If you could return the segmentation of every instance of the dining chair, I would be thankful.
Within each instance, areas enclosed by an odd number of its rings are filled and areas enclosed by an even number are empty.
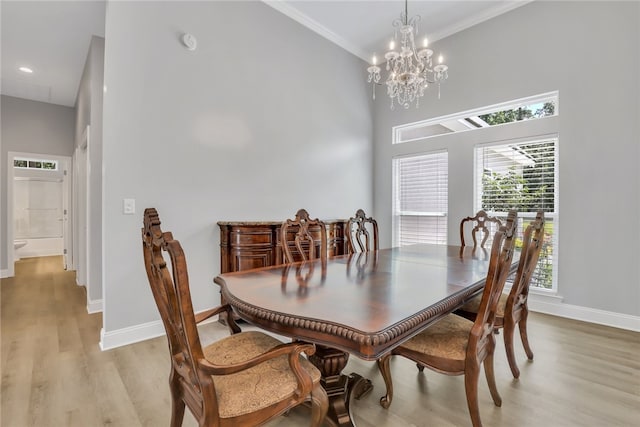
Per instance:
[[[354,217],[349,218],[346,224],[346,230],[345,235],[349,250],[351,253],[360,252],[366,252],[379,249],[378,230],[377,221],[371,217],[366,217],[365,213],[362,209],[358,209]]]
[[[384,408],[388,408],[393,398],[393,388],[389,361],[392,355],[404,356],[417,363],[418,368],[421,372],[426,367],[447,375],[464,375],[465,389],[472,425],[477,427],[482,425],[479,411],[477,390],[481,364],[483,364],[491,395],[496,406],[501,406],[501,399],[495,382],[493,358],[495,346],[493,327],[497,302],[509,272],[515,245],[515,229],[517,221],[517,213],[512,210],[508,215],[506,222],[495,234],[492,243],[490,261],[480,308],[475,322],[453,314],[448,314],[417,335],[402,344],[380,358],[377,363],[386,385],[386,395],[380,399],[380,403]]]
[[[182,425],[186,405],[201,427],[246,426],[259,426],[305,401],[311,401],[311,426],[321,426],[328,409],[328,398],[320,382],[321,374],[302,354],[311,355],[316,351],[314,345],[300,342],[286,344],[264,333],[257,331],[242,332],[229,314],[227,320],[231,335],[202,347],[196,323],[222,312],[232,313],[228,304],[194,315],[190,293],[185,255],[179,242],[168,232],[162,232],[157,211],[151,207],[144,211],[142,234],[144,262],[151,289],[166,331],[171,359],[171,370],[169,381],[172,403],[171,427]],[[168,254],[170,268],[165,260],[163,252]]]
[[[327,258],[327,234],[325,224],[318,219],[310,219],[308,212],[304,208],[297,211],[294,219],[288,219],[283,222],[280,231],[280,237],[283,254],[283,260],[286,264],[298,261],[306,261],[319,258],[325,263]]]
[[[545,221],[543,211],[538,211],[535,220],[528,225],[524,233],[520,260],[510,292],[501,294],[496,311],[495,328],[503,328],[504,342],[509,365],[514,378],[519,378],[520,372],[516,361],[514,347],[514,337],[516,325],[518,326],[522,343],[528,359],[532,361],[534,356],[529,343],[527,330],[528,308],[527,302],[531,278],[537,264],[544,240],[544,229]],[[481,301],[481,296],[476,296],[455,313],[473,321],[478,313]]]
[[[467,222],[474,226],[471,230],[471,235],[474,249],[478,246],[477,235],[480,231],[484,234],[479,247],[483,248],[491,233],[487,226],[487,222],[490,227],[493,223],[496,230],[502,225],[501,221],[497,218],[489,215],[484,210],[480,210],[472,217],[467,217],[461,220],[460,227],[460,236],[461,246],[466,246],[465,239],[465,229],[468,228]]]

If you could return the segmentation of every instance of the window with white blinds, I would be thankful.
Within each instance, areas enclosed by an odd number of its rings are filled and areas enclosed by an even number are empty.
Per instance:
[[[556,217],[557,195],[556,191],[557,165],[557,137],[541,139],[477,146],[475,150],[476,166],[476,175],[475,202],[477,209],[483,209],[491,215],[505,218],[508,209],[517,209],[519,221],[518,228],[521,237],[525,228],[534,217],[539,209],[545,212],[545,236],[537,268],[531,280],[531,286],[549,289],[553,289],[553,261],[555,250],[555,235],[558,231]]]
[[[421,243],[447,244],[448,177],[448,154],[446,150],[403,157],[393,158],[393,236],[394,246],[399,246]]]

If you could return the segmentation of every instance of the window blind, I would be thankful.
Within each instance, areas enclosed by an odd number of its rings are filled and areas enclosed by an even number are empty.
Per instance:
[[[448,152],[440,151],[412,156],[393,158],[394,200],[393,211],[394,233],[394,245],[399,246],[420,243],[427,243],[446,244],[447,240],[448,179]]]
[[[555,208],[557,204],[556,181],[557,137],[539,140],[478,146],[475,150],[476,160],[476,174],[475,203],[477,208],[486,210],[488,214],[504,218],[509,209],[516,209],[518,213],[518,233],[520,237],[539,209],[545,211],[545,236],[537,268],[531,280],[531,286],[551,289],[553,285],[552,275],[553,271],[554,235],[558,231]]]

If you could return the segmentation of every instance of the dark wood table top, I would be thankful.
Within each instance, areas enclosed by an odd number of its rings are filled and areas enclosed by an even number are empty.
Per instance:
[[[480,291],[484,285],[489,263],[489,250],[439,245],[415,245],[330,258],[324,267],[320,260],[276,266],[240,272],[222,274],[214,279],[221,287],[223,296],[241,317],[251,323],[279,334],[343,350],[366,360],[374,360],[419,332],[431,323],[454,310]],[[517,265],[519,252],[514,257],[513,270]]]

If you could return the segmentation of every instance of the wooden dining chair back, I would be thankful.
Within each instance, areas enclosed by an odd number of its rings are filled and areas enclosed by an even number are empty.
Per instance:
[[[479,311],[475,322],[453,314],[445,316],[377,361],[388,391],[380,400],[381,405],[386,408],[390,405],[393,395],[393,390],[389,360],[392,355],[400,355],[416,362],[420,372],[426,367],[438,372],[450,375],[464,375],[466,397],[473,427],[481,426],[477,392],[480,369],[483,365],[492,398],[496,406],[501,406],[501,399],[495,382],[493,358],[495,346],[493,327],[497,303],[511,268],[515,244],[515,231],[517,220],[517,212],[510,211],[505,224],[495,234],[492,242],[490,260]]]
[[[362,209],[358,209],[354,217],[349,218],[346,225],[345,235],[349,250],[351,253],[360,252],[366,252],[379,249],[378,230],[377,221],[371,217],[366,217],[365,213]]]
[[[231,315],[227,317],[231,335],[202,348],[197,327],[198,322],[223,312],[230,314],[230,306],[217,307],[196,316],[193,311],[185,256],[180,243],[168,232],[162,232],[157,211],[151,207],[144,211],[142,235],[145,267],[152,292],[166,331],[171,360],[171,370],[169,381],[172,402],[171,427],[181,426],[187,406],[201,427],[248,425],[253,426],[262,424],[309,399],[312,405],[311,426],[318,426],[323,422],[328,406],[328,399],[320,383],[320,373],[301,353],[314,354],[314,345],[302,343],[285,344],[269,335],[257,331],[241,332]],[[169,255],[170,269],[164,258],[163,251]]]
[[[507,358],[513,377],[519,379],[520,373],[516,360],[514,346],[514,338],[516,326],[518,327],[525,352],[529,360],[533,360],[534,355],[529,343],[527,328],[528,310],[528,294],[532,275],[536,268],[544,241],[544,234],[545,220],[543,211],[538,211],[535,219],[527,226],[523,235],[520,259],[510,292],[501,294],[497,308],[495,325],[497,329],[504,328],[503,336]],[[469,319],[474,320],[478,312],[480,304],[480,297],[478,296],[469,301],[456,313]]]
[[[466,246],[465,238],[466,230],[470,225],[474,225],[471,229],[471,235],[473,242],[473,246],[475,249],[478,245],[477,233],[482,232],[482,239],[479,246],[483,248],[491,233],[490,228],[495,228],[496,230],[503,224],[497,217],[488,216],[484,210],[480,210],[472,217],[463,218],[460,224],[460,236],[461,246]]]
[[[327,255],[327,234],[325,224],[318,219],[310,219],[308,212],[304,209],[300,209],[296,214],[294,219],[288,219],[283,222],[280,231],[280,236],[284,262],[289,263],[299,261],[306,261],[319,258],[326,263]]]

